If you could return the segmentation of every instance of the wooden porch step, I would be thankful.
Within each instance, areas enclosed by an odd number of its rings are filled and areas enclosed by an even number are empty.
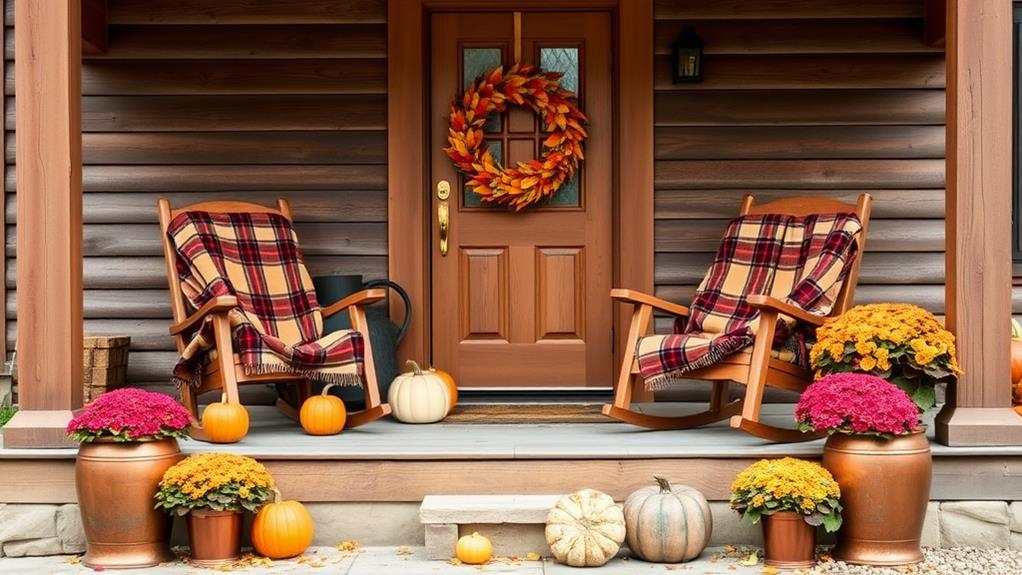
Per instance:
[[[489,536],[494,545],[494,555],[507,555],[523,556],[531,552],[546,554],[546,545],[543,532],[548,511],[555,506],[561,495],[429,495],[424,498],[420,510],[420,520],[425,529],[425,545],[429,559],[448,559],[454,556],[456,543],[459,537],[468,533],[477,532]]]

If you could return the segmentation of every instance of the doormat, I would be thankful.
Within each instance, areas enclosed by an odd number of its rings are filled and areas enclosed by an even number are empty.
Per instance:
[[[602,404],[503,404],[460,404],[444,419],[444,423],[471,424],[546,424],[569,423],[611,423],[615,421],[601,413]]]

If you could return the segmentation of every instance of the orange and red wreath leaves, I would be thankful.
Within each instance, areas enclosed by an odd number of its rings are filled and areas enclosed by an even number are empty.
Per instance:
[[[517,211],[549,198],[576,172],[579,162],[584,159],[582,142],[589,136],[584,126],[589,120],[578,107],[576,95],[560,86],[561,72],[545,72],[534,66],[521,66],[517,64],[505,71],[500,66],[476,79],[463,94],[452,102],[448,140],[449,146],[444,150],[467,179],[467,184],[482,200],[512,207]],[[485,143],[483,127],[489,114],[504,111],[508,103],[530,108],[539,116],[548,135],[543,143],[544,151],[540,158],[505,167],[495,160]]]

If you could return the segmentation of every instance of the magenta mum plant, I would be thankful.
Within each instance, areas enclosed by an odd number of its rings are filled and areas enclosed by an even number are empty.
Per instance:
[[[82,413],[71,420],[66,429],[67,436],[79,442],[91,442],[101,438],[109,438],[118,442],[126,442],[155,439],[187,437],[191,421],[190,413],[170,396],[134,388],[123,388],[102,394],[94,401],[85,407]]]
[[[917,429],[919,422],[919,410],[908,394],[894,384],[876,376],[860,373],[839,373],[826,376],[811,384],[802,394],[794,415],[802,431],[825,431],[857,435],[874,435],[888,438],[913,432]]]

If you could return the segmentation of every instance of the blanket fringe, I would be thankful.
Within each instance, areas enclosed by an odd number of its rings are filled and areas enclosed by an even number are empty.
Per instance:
[[[747,347],[753,343],[752,337],[746,339],[735,339],[733,344],[721,344],[713,347],[704,355],[681,368],[657,375],[644,381],[645,386],[648,391],[660,391],[668,388],[673,384],[685,378],[686,374],[718,363],[725,358]]]
[[[312,380],[330,384],[357,387],[363,385],[363,377],[357,373],[331,373],[306,369],[298,369],[282,364],[267,364],[265,365],[244,365],[243,370],[246,375],[270,375],[275,374],[298,375],[306,377]],[[176,372],[171,378],[171,382],[179,392],[182,386],[197,388],[201,383],[201,371],[188,372],[187,377],[183,377]]]
[[[320,382],[345,386],[362,386],[362,376],[357,373],[336,373],[326,372],[314,369],[300,369],[284,364],[261,364],[259,365],[244,365],[243,369],[246,375],[264,375],[281,374],[298,375]]]

